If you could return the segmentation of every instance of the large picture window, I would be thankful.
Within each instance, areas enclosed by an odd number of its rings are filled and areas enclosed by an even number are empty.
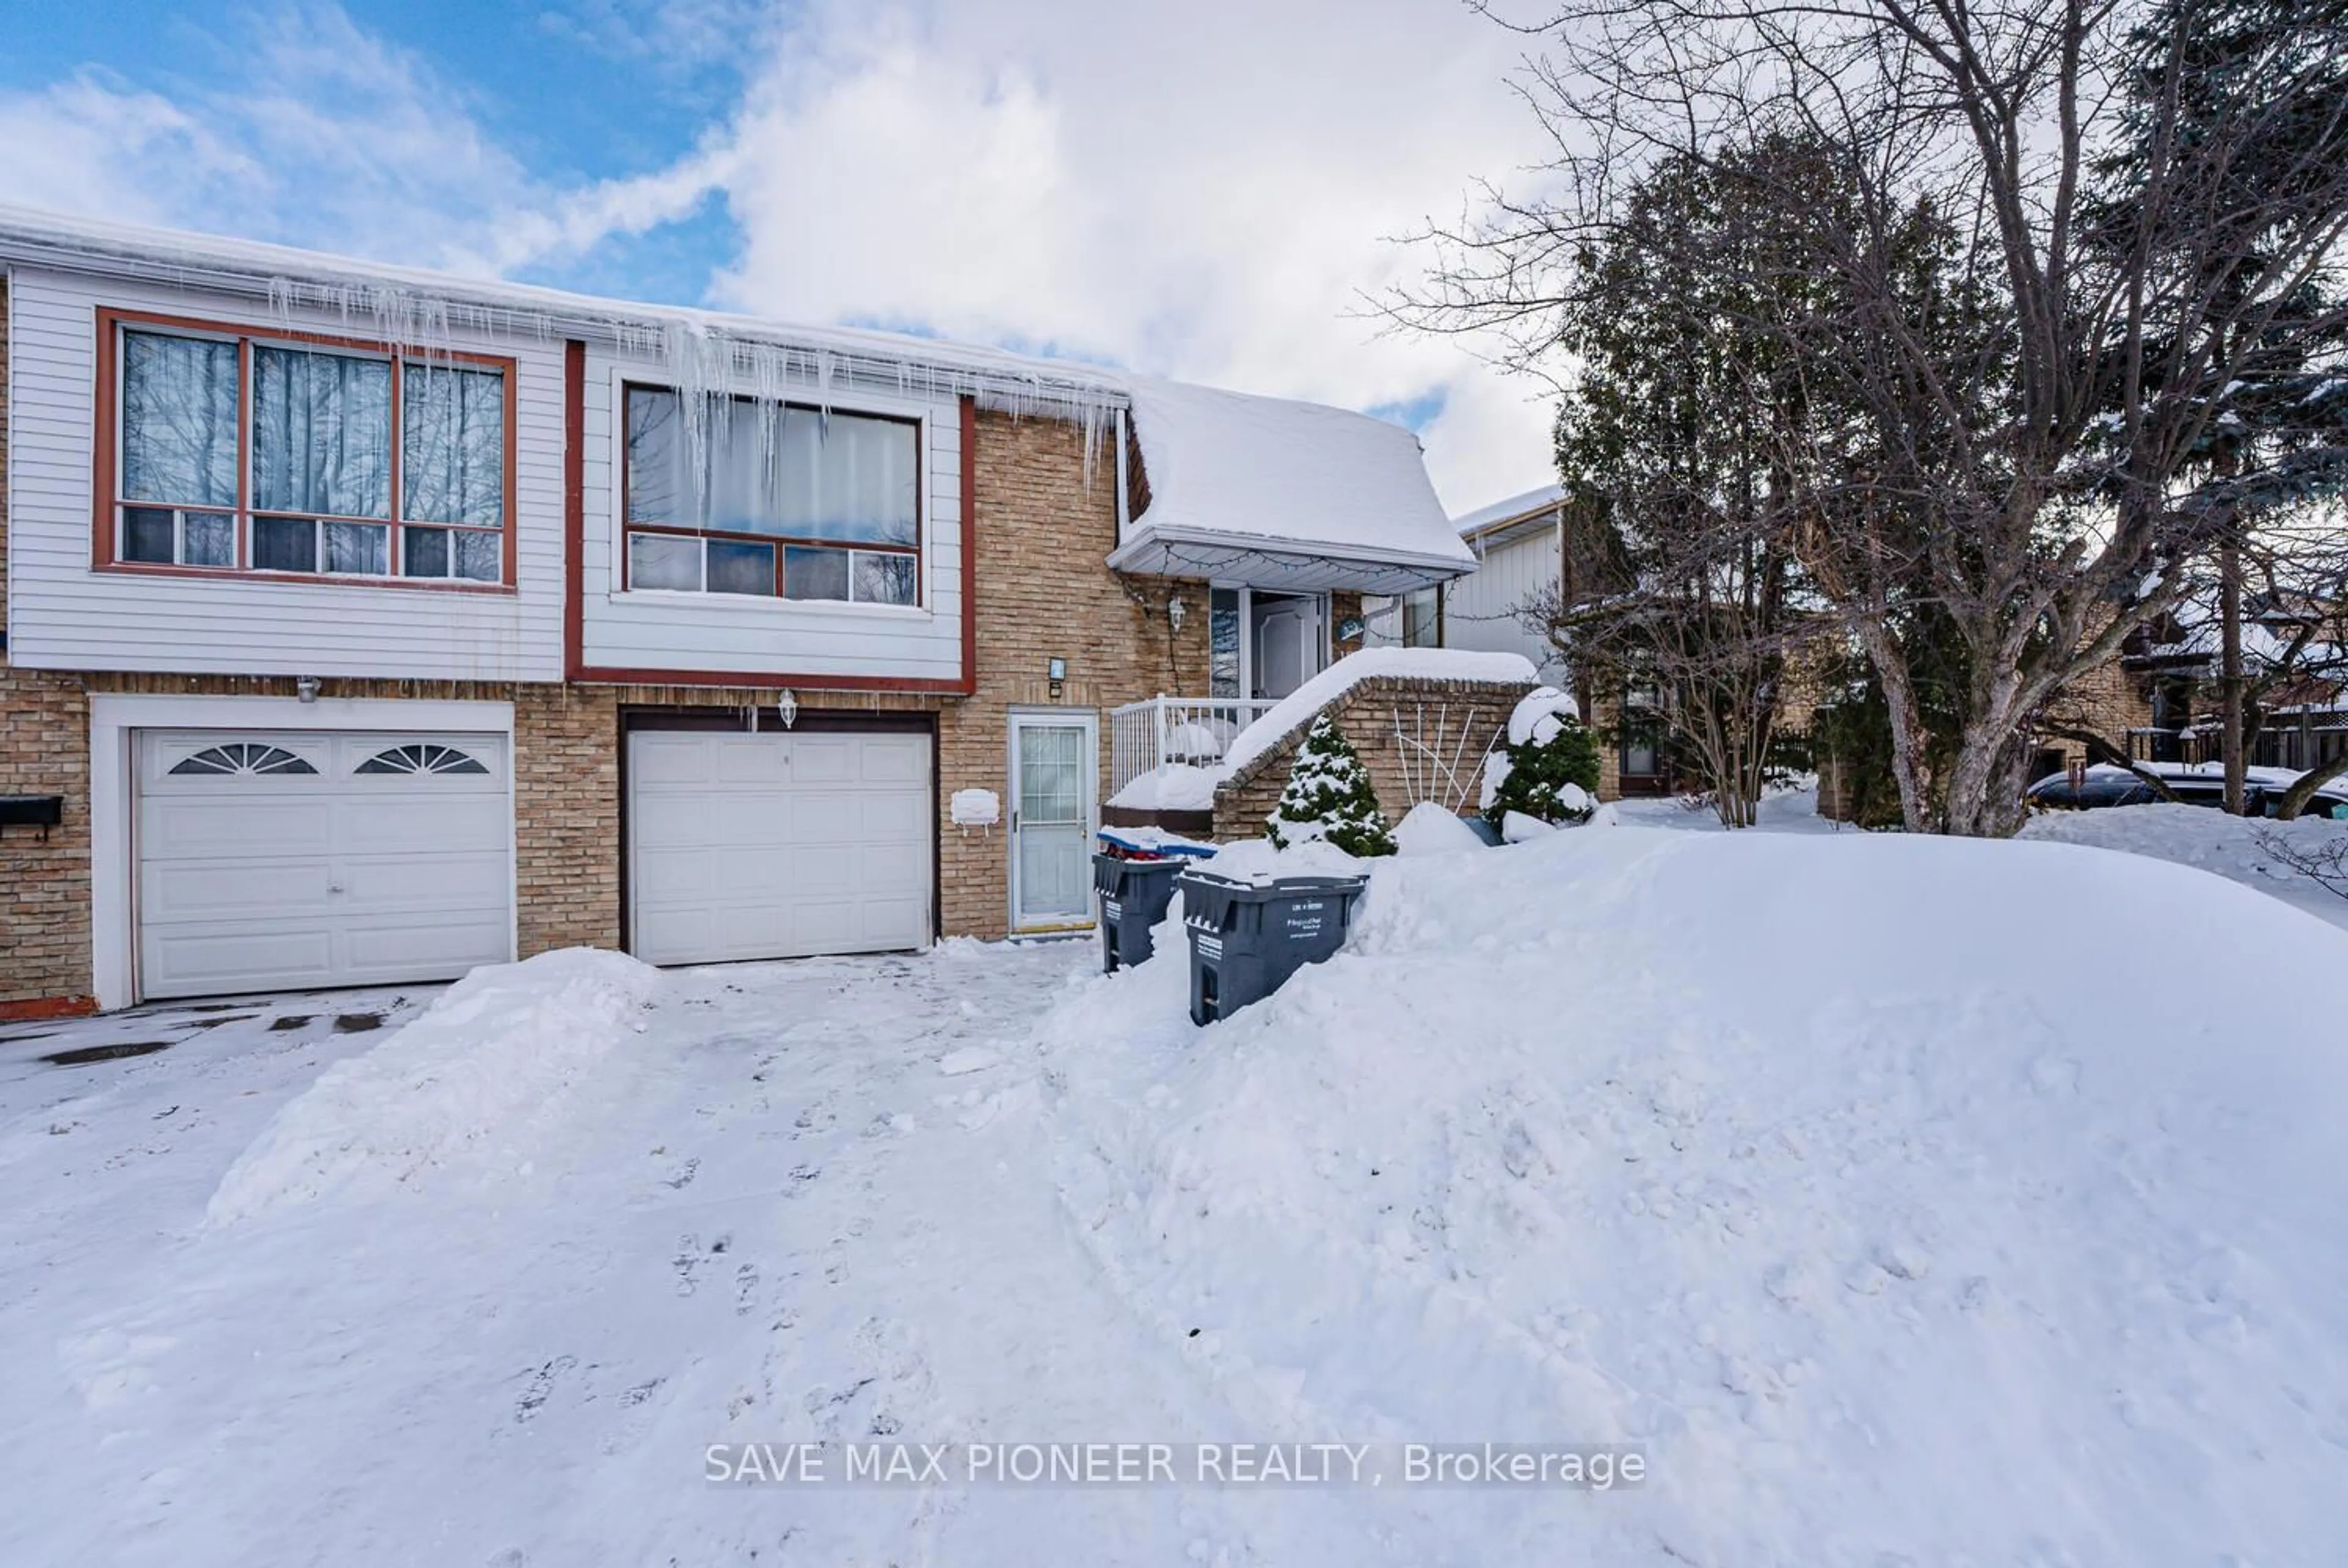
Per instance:
[[[920,424],[910,420],[713,395],[697,429],[689,427],[683,397],[672,389],[629,385],[624,395],[626,584],[633,588],[904,606],[920,603]]]
[[[370,352],[365,347],[111,318],[100,323],[112,358],[111,516],[101,520],[100,564],[304,577],[355,577],[465,586],[509,584],[512,443],[510,364],[465,357]]]

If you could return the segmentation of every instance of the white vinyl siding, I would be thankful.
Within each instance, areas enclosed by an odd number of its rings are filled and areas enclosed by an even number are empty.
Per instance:
[[[841,377],[825,393],[810,382],[786,389],[791,399],[923,420],[919,603],[908,607],[678,591],[620,591],[621,495],[614,462],[618,388],[623,380],[648,385],[672,384],[674,378],[650,359],[622,358],[591,345],[585,387],[584,523],[582,558],[582,662],[591,668],[661,671],[718,671],[753,679],[771,675],[875,678],[951,684],[961,676],[963,543],[960,407],[953,397],[911,397],[892,387],[865,387]]]
[[[1540,632],[1527,628],[1513,611],[1537,595],[1554,590],[1558,580],[1558,541],[1554,528],[1542,528],[1499,545],[1484,548],[1477,570],[1451,581],[1444,589],[1443,645],[1462,650],[1519,652],[1547,672],[1555,673],[1557,654]],[[1402,626],[1401,607],[1397,601],[1382,601],[1383,612],[1365,607],[1374,643],[1399,641]]]
[[[11,661],[28,668],[467,680],[559,680],[562,674],[563,348],[560,341],[457,333],[447,346],[515,360],[517,591],[498,593],[276,579],[195,579],[92,569],[97,313],[100,306],[204,321],[264,334],[290,327],[354,339],[369,335],[368,319],[305,312],[286,322],[248,301],[17,269],[9,285],[8,651]]]

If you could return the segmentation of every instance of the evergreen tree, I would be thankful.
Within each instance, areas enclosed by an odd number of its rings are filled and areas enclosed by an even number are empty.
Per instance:
[[[1501,823],[1511,811],[1550,824],[1585,821],[1593,811],[1601,767],[1597,746],[1589,730],[1560,707],[1544,713],[1526,728],[1521,738],[1504,744],[1507,770],[1498,782],[1486,813],[1489,820]]]
[[[1354,747],[1325,712],[1315,719],[1298,751],[1291,775],[1277,807],[1268,820],[1267,836],[1276,847],[1284,848],[1322,840],[1350,855],[1365,857],[1395,854],[1395,845],[1376,800],[1368,772]]]

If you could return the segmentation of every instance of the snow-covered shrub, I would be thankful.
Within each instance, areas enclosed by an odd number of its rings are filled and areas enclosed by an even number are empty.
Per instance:
[[[1335,723],[1325,713],[1315,719],[1299,748],[1292,774],[1278,804],[1269,817],[1266,835],[1276,847],[1284,849],[1313,842],[1323,842],[1357,857],[1395,854],[1395,844],[1377,804],[1366,766]]]
[[[1523,698],[1510,717],[1507,743],[1490,768],[1485,804],[1487,818],[1502,822],[1510,812],[1551,824],[1586,822],[1595,809],[1601,762],[1594,737],[1579,721],[1570,694],[1546,686]]]

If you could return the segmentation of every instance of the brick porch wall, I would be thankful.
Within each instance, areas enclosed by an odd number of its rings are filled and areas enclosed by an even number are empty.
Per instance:
[[[1422,800],[1435,799],[1447,809],[1473,811],[1478,807],[1483,758],[1503,735],[1509,714],[1533,684],[1383,678],[1361,682],[1326,710],[1362,757],[1390,825]],[[1259,836],[1285,786],[1307,726],[1303,725],[1217,790],[1214,831],[1220,840]]]

